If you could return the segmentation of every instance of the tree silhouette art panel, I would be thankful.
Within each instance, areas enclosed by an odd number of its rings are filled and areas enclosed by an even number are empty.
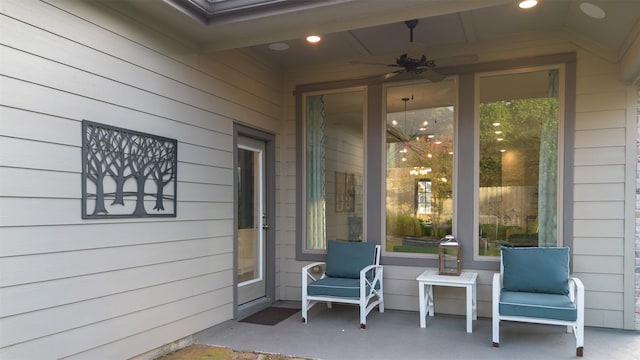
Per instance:
[[[145,217],[175,217],[177,208],[177,140],[83,120],[82,125],[82,218]]]

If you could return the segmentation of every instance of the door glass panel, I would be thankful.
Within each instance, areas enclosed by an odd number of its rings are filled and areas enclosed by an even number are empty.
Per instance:
[[[262,202],[260,197],[261,189],[261,180],[260,152],[240,147],[237,152],[238,164],[237,168],[238,210],[238,260],[237,280],[239,284],[254,280],[260,280],[262,276],[262,253],[263,249],[262,232]]]

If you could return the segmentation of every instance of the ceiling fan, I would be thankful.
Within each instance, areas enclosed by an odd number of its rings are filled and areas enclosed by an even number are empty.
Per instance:
[[[428,59],[423,52],[425,48],[423,44],[413,41],[413,31],[420,20],[415,19],[404,21],[410,32],[409,45],[407,52],[400,55],[396,58],[396,62],[391,64],[386,64],[366,62],[351,62],[357,64],[374,65],[391,67],[399,69],[384,75],[385,80],[404,73],[422,76],[433,82],[437,82],[443,80],[445,76],[436,71],[437,65],[435,59]],[[456,63],[472,62],[477,61],[477,55],[460,55],[449,59],[455,58]]]

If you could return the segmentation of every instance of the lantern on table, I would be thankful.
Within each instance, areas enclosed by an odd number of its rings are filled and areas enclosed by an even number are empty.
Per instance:
[[[439,275],[446,275],[459,276],[461,273],[461,246],[452,235],[448,235],[439,243]]]

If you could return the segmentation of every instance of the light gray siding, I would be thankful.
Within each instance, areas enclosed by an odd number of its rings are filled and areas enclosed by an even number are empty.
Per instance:
[[[629,170],[627,159],[627,150],[632,144],[627,144],[628,124],[629,105],[627,99],[628,87],[618,81],[619,67],[587,52],[580,52],[578,58],[576,100],[574,192],[574,272],[584,281],[586,292],[585,307],[585,320],[588,325],[621,328],[625,327],[625,241],[625,224],[628,220],[625,214],[625,208],[629,199],[625,199],[626,174]]]
[[[128,358],[182,338],[233,317],[232,129],[234,120],[276,133],[279,121],[281,85],[276,72],[243,53],[198,55],[194,44],[177,42],[95,2],[52,2],[3,0],[0,6],[0,288],[0,358]],[[81,220],[81,123],[83,119],[178,139],[178,201],[176,218]]]
[[[241,50],[202,55],[197,45],[176,37],[167,29],[155,29],[109,7],[109,2],[73,1],[0,0],[0,358],[128,358],[175,341],[233,317],[233,138],[233,122],[238,122],[276,134],[277,299],[300,300],[300,262],[296,260],[296,142],[295,101],[291,93],[295,85],[371,75],[373,70],[336,63],[288,69],[285,82],[279,70]],[[637,92],[619,81],[619,66],[610,54],[603,54],[567,34],[508,38],[495,45],[470,43],[468,51],[477,53],[483,61],[574,51],[578,53],[574,167],[574,196],[573,211],[573,270],[586,284],[587,325],[630,329],[633,317],[633,202],[635,154]],[[81,220],[81,123],[83,119],[178,139],[178,210],[176,218]],[[387,266],[385,270],[386,308],[417,311],[417,277],[423,267]],[[436,289],[437,312],[463,314],[464,294],[458,289]],[[491,316],[491,271],[478,271],[479,315]]]

